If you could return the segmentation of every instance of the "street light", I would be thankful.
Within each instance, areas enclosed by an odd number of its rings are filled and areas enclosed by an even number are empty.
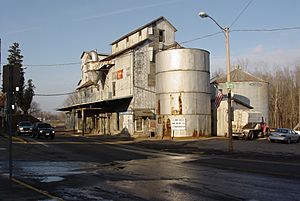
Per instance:
[[[224,28],[213,18],[206,13],[204,12],[200,12],[199,15],[202,18],[209,18],[222,30],[225,35],[226,43],[226,65],[227,81],[226,83],[228,91],[228,135],[229,141],[228,148],[229,152],[233,152],[232,131],[232,122],[231,99],[231,89],[232,87],[230,81],[231,81],[230,76],[230,58],[229,39],[229,27],[224,27]]]

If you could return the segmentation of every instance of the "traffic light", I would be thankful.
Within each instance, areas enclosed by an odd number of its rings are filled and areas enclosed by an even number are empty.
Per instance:
[[[19,87],[20,87],[20,68],[9,64],[3,66],[3,92],[8,92],[9,88],[9,80],[10,70],[11,68],[12,90],[12,91],[16,91],[16,88]]]

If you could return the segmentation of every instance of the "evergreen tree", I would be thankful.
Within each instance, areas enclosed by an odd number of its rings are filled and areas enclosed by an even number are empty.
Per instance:
[[[10,65],[10,67],[19,68],[20,72],[19,83],[19,92],[18,90],[15,94],[17,107],[18,106],[20,107],[23,103],[23,99],[24,81],[24,71],[22,67],[23,57],[23,55],[21,55],[21,51],[18,43],[13,43],[13,44],[8,51],[9,53],[7,60],[8,60],[8,65]]]
[[[28,114],[28,110],[30,109],[34,94],[34,90],[35,86],[33,84],[32,79],[29,79],[25,89],[24,88],[23,99],[23,103],[20,107],[24,113],[24,114]]]
[[[27,114],[34,95],[34,88],[35,88],[31,79],[29,79],[27,84],[27,88],[25,90],[25,82],[23,64],[22,66],[23,59],[23,55],[21,55],[21,51],[18,43],[13,43],[13,44],[8,51],[9,53],[7,60],[8,60],[8,65],[15,68],[19,68],[20,75],[19,78],[19,89],[15,94],[16,101],[16,105],[23,111],[23,113]]]

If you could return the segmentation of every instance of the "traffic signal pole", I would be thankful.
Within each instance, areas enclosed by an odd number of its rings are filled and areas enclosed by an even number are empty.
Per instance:
[[[9,69],[9,77],[8,92],[7,101],[8,119],[8,126],[9,144],[9,179],[12,180],[12,171],[13,167],[12,162],[12,114],[13,96],[13,70],[14,66],[10,66]]]

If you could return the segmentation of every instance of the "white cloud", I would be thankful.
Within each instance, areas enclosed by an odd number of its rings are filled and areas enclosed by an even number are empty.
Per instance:
[[[184,0],[170,0],[172,1],[160,2],[162,3],[151,4],[140,6],[127,8],[115,10],[114,11],[106,12],[87,17],[81,20],[88,20],[95,19],[103,17],[111,16],[125,13],[132,12],[136,10],[145,9],[150,8],[157,7],[168,4],[172,4]]]
[[[300,48],[296,49],[276,49],[268,50],[262,45],[257,45],[246,53],[239,55],[231,55],[231,66],[241,65],[241,66],[246,68],[250,71],[254,69],[266,68],[270,70],[275,67],[290,67],[292,68],[300,64]],[[226,60],[225,56],[217,56],[211,57],[211,71],[212,73],[222,68],[225,72],[226,64]]]
[[[239,56],[236,58],[246,58],[250,61],[249,62],[250,65],[254,65],[260,63],[264,63],[269,67],[271,68],[275,66],[280,66],[284,67],[289,66],[293,66],[300,63],[300,49],[274,49],[269,51],[264,50],[259,53],[255,54],[251,54]],[[260,48],[256,49],[259,50]]]
[[[254,54],[260,54],[264,52],[264,46],[261,44],[258,45],[250,51],[253,53]]]

